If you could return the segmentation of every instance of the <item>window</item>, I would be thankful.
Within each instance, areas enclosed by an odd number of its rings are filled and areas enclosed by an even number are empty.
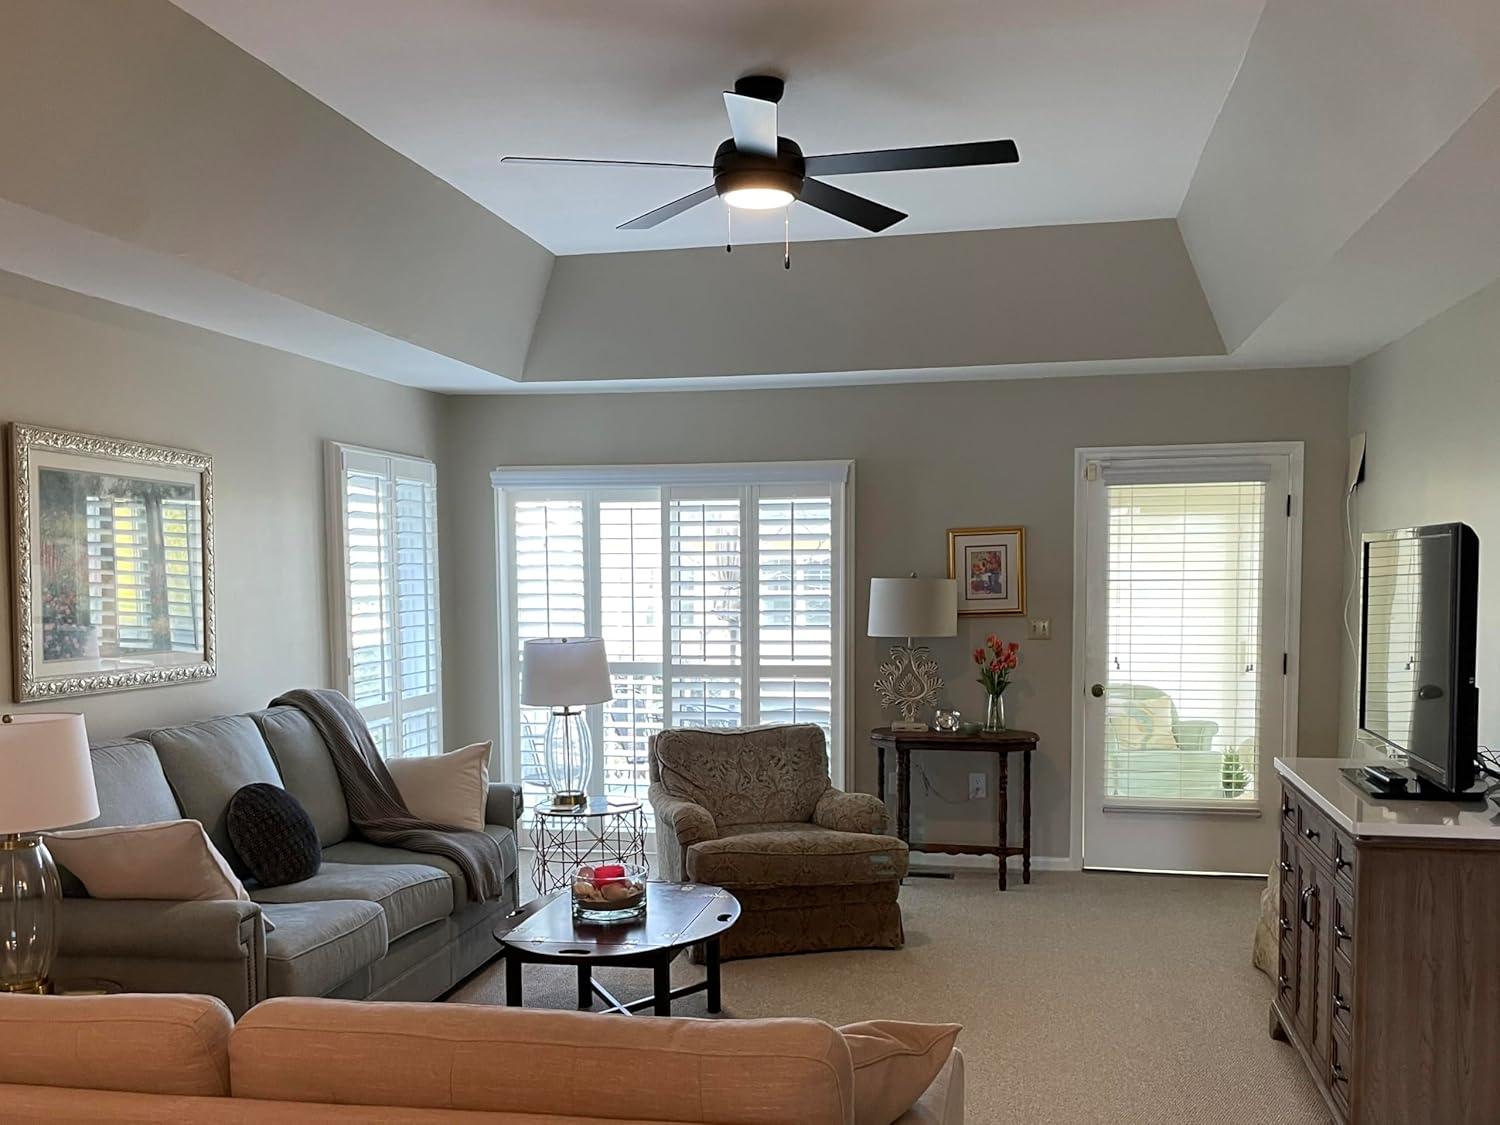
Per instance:
[[[543,745],[548,712],[518,706],[522,644],[530,638],[601,635],[610,659],[614,699],[589,711],[595,754],[593,786],[608,793],[644,799],[648,783],[648,739],[664,727],[813,722],[824,728],[836,782],[842,778],[846,574],[844,553],[847,462],[496,471],[502,525],[503,653],[507,758],[513,774],[536,796],[544,793]]]
[[[335,680],[360,710],[383,757],[436,755],[442,751],[441,695],[435,466],[429,461],[330,443],[328,453],[335,614],[334,644]]]

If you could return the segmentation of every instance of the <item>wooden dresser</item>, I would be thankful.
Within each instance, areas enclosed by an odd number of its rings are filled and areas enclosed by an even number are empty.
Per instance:
[[[1384,1124],[1500,1122],[1500,808],[1442,802],[1372,802],[1345,780],[1338,770],[1360,763],[1346,759],[1280,759],[1279,972],[1270,1018],[1272,1036],[1287,1039],[1301,1055],[1339,1123]]]

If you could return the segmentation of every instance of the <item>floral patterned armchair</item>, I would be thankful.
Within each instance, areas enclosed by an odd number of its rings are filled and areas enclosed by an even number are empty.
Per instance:
[[[742,902],[741,920],[720,942],[724,958],[847,948],[900,948],[903,938],[897,892],[907,870],[907,845],[885,832],[889,821],[884,803],[869,794],[842,792],[830,783],[824,733],[812,723],[739,729],[668,729],[653,737],[650,749],[650,800],[657,819],[657,846],[663,877],[726,887]]]

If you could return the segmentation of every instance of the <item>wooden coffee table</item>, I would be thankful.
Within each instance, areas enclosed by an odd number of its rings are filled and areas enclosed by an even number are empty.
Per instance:
[[[656,1015],[671,1015],[671,1001],[706,990],[708,1012],[721,1012],[719,936],[735,924],[741,913],[739,901],[723,888],[699,884],[648,882],[646,915],[636,920],[608,925],[574,920],[569,891],[552,894],[518,924],[496,929],[506,963],[506,1005],[522,1005],[522,965],[529,963],[572,965],[578,969],[578,1008],[591,1009],[595,994],[608,1004],[606,1011],[627,1014],[650,1007]],[[628,1003],[621,1002],[592,978],[595,966],[652,968],[654,981],[653,995]],[[687,947],[702,942],[706,949],[706,980],[674,989],[670,982],[670,964]]]

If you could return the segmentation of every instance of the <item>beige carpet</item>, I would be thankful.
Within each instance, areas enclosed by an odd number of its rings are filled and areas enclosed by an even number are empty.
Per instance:
[[[1041,872],[1030,886],[998,894],[990,877],[966,874],[954,880],[908,879],[901,894],[908,944],[902,951],[837,953],[731,962],[724,967],[725,1016],[807,1015],[837,1024],[878,1017],[963,1023],[969,1125],[996,1123],[1325,1123],[1329,1117],[1291,1047],[1267,1037],[1268,980],[1248,964],[1260,884],[1246,880]],[[526,1006],[569,1008],[575,1000],[571,970],[528,965],[523,978]],[[452,1000],[503,1003],[503,973],[497,964],[461,988]],[[598,977],[622,999],[650,992],[649,972],[611,969]],[[677,984],[699,978],[702,971],[682,958],[673,968]],[[702,994],[678,1004],[674,1014],[703,1015]]]

